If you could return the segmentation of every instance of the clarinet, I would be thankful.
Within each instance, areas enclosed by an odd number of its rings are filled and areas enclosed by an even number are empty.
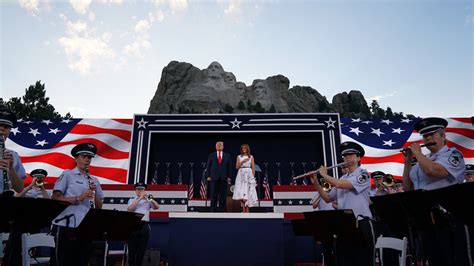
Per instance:
[[[85,170],[85,174],[88,180],[89,188],[92,192],[93,194],[93,198],[90,202],[90,206],[91,208],[95,208],[95,196],[96,192],[94,186],[94,181],[90,175],[89,172],[89,165],[85,165],[84,170]]]
[[[9,174],[8,169],[3,169],[2,172],[3,181],[2,179],[3,185],[2,197],[3,196],[12,196],[15,194],[14,193],[11,189],[11,181],[9,177]],[[0,139],[0,159],[4,159],[5,145],[5,137],[2,135]]]

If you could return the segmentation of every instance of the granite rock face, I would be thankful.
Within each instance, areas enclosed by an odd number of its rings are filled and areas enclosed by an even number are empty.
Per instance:
[[[172,61],[163,69],[160,82],[148,110],[148,114],[161,113],[222,113],[273,112],[291,113],[296,112],[326,112],[355,113],[368,110],[367,103],[360,91],[352,91],[348,94],[344,92],[334,96],[332,105],[315,89],[305,86],[295,86],[291,89],[289,79],[282,75],[271,76],[265,79],[255,79],[250,86],[238,81],[232,72],[228,72],[217,62],[212,62],[208,68],[201,70],[188,63]]]

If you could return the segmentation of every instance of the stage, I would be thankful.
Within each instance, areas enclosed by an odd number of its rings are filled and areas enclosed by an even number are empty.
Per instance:
[[[310,237],[294,236],[291,224],[291,218],[298,215],[286,215],[282,213],[179,213],[171,212],[158,218],[153,218],[150,223],[152,232],[148,248],[160,250],[162,260],[166,261],[171,265],[247,265],[294,265],[298,263],[306,263],[321,261],[320,252],[316,252],[314,240]]]

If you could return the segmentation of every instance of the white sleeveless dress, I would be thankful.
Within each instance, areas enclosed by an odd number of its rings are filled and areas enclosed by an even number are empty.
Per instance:
[[[234,190],[233,195],[233,200],[242,200],[242,199],[246,200],[246,205],[249,207],[253,207],[258,205],[258,199],[256,191],[256,180],[252,173],[251,160],[241,164],[236,177]],[[239,163],[245,159],[249,157],[245,155],[239,155],[238,157]]]

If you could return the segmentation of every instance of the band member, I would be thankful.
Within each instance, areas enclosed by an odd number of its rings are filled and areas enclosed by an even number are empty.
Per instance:
[[[18,193],[21,192],[24,187],[23,181],[26,177],[26,172],[21,162],[20,157],[17,152],[10,150],[4,148],[3,146],[3,150],[0,150],[0,152],[3,152],[3,157],[0,161],[0,194],[13,196],[13,190]],[[4,146],[6,141],[9,136],[11,130],[15,125],[17,121],[15,114],[5,107],[0,106],[0,138],[2,138],[0,141]],[[4,187],[5,180],[10,187]],[[7,177],[3,175],[7,173]]]
[[[446,144],[446,136],[445,129],[448,123],[445,119],[433,117],[423,119],[415,124],[415,130],[423,136],[423,140],[430,153],[426,156],[422,153],[420,144],[415,143],[408,147],[405,153],[404,169],[403,174],[403,187],[405,191],[416,189],[426,189],[428,190],[440,188],[455,184],[462,183],[464,178],[465,166],[463,155],[455,148],[448,148]],[[411,166],[413,156],[415,156],[417,163],[415,166]]]
[[[422,135],[424,144],[430,153],[427,155],[422,154],[420,144],[416,143],[411,145],[404,153],[405,157],[404,163],[403,180],[403,187],[405,191],[416,189],[432,190],[460,183],[464,180],[465,165],[463,155],[455,148],[448,148],[446,144],[446,136],[445,129],[448,123],[445,119],[433,117],[420,120],[415,125],[415,130]],[[432,218],[435,222],[432,226],[423,228],[421,234],[424,256],[423,260],[428,261],[430,265],[469,265],[467,249],[464,242],[456,240],[465,237],[464,230],[464,224],[460,220],[455,218],[449,223],[444,222],[447,218],[433,206],[432,213]],[[412,159],[413,155],[416,159],[418,163],[412,167]]]
[[[232,164],[230,155],[224,152],[223,151],[224,147],[224,143],[222,141],[218,141],[215,146],[217,151],[209,154],[207,164],[208,178],[206,179],[210,182],[211,205],[211,212],[217,211],[222,212],[225,210],[225,204],[227,189],[227,185],[231,183],[232,169]]]
[[[319,173],[324,179],[324,181],[330,183],[332,187],[330,193],[326,192],[320,184],[314,180],[314,176],[311,178],[323,200],[327,202],[337,201],[339,209],[351,209],[358,220],[358,224],[364,237],[364,244],[359,246],[353,247],[353,245],[343,244],[338,250],[337,258],[338,264],[343,265],[373,265],[373,237],[371,231],[371,226],[369,218],[373,217],[369,208],[369,202],[370,180],[368,172],[360,167],[360,161],[365,153],[364,149],[358,144],[353,142],[345,142],[340,145],[340,150],[342,154],[344,161],[348,162],[347,169],[347,173],[339,179],[330,176],[327,172],[327,168],[324,166],[319,167]]]
[[[0,196],[6,196],[10,197],[22,191],[24,186],[23,181],[26,177],[26,172],[21,162],[20,157],[17,152],[5,148],[5,143],[12,129],[17,123],[16,115],[4,106],[0,106],[0,141],[2,144],[0,147],[0,152],[2,156],[0,160]],[[8,265],[12,266],[21,265],[21,232],[11,232],[5,248],[5,252],[2,265]]]
[[[46,170],[42,169],[34,169],[30,174],[32,178],[32,179],[31,183],[27,186],[19,193],[14,196],[19,197],[40,198],[50,199],[50,196],[44,187],[44,180],[46,179],[47,175],[48,174]]]
[[[71,152],[77,166],[72,170],[67,170],[62,173],[56,182],[53,191],[53,199],[65,201],[72,203],[66,209],[53,220],[53,227],[52,232],[55,236],[56,249],[51,259],[57,266],[69,265],[86,266],[88,262],[91,251],[91,242],[89,241],[80,239],[75,230],[81,223],[90,208],[102,208],[102,201],[104,197],[100,184],[97,178],[92,176],[88,173],[92,158],[96,155],[97,149],[95,145],[91,143],[82,143],[74,147]]]
[[[248,213],[250,207],[255,207],[258,203],[258,199],[256,190],[255,167],[254,157],[250,154],[250,148],[248,144],[243,144],[240,148],[240,155],[237,156],[236,161],[236,168],[238,171],[235,182],[235,187],[233,197],[234,200],[240,200],[243,213]]]
[[[129,200],[127,210],[130,211],[144,214],[142,219],[143,223],[140,229],[132,233],[128,242],[128,248],[129,252],[128,259],[128,265],[133,266],[141,266],[144,256],[146,247],[148,242],[151,229],[148,223],[150,219],[150,208],[155,210],[159,208],[159,204],[155,201],[151,195],[146,193],[147,185],[141,182],[135,184],[135,193],[136,195]]]
[[[383,178],[385,175],[385,173],[381,171],[376,171],[371,173],[371,177],[374,181],[375,186],[370,192],[370,196],[378,196],[388,194],[388,188],[384,186],[383,182]]]
[[[465,182],[473,182],[474,180],[474,165],[470,164],[466,164],[465,178]]]
[[[402,180],[396,179],[394,181],[394,189],[389,193],[397,193],[404,192],[403,187],[403,185]]]

